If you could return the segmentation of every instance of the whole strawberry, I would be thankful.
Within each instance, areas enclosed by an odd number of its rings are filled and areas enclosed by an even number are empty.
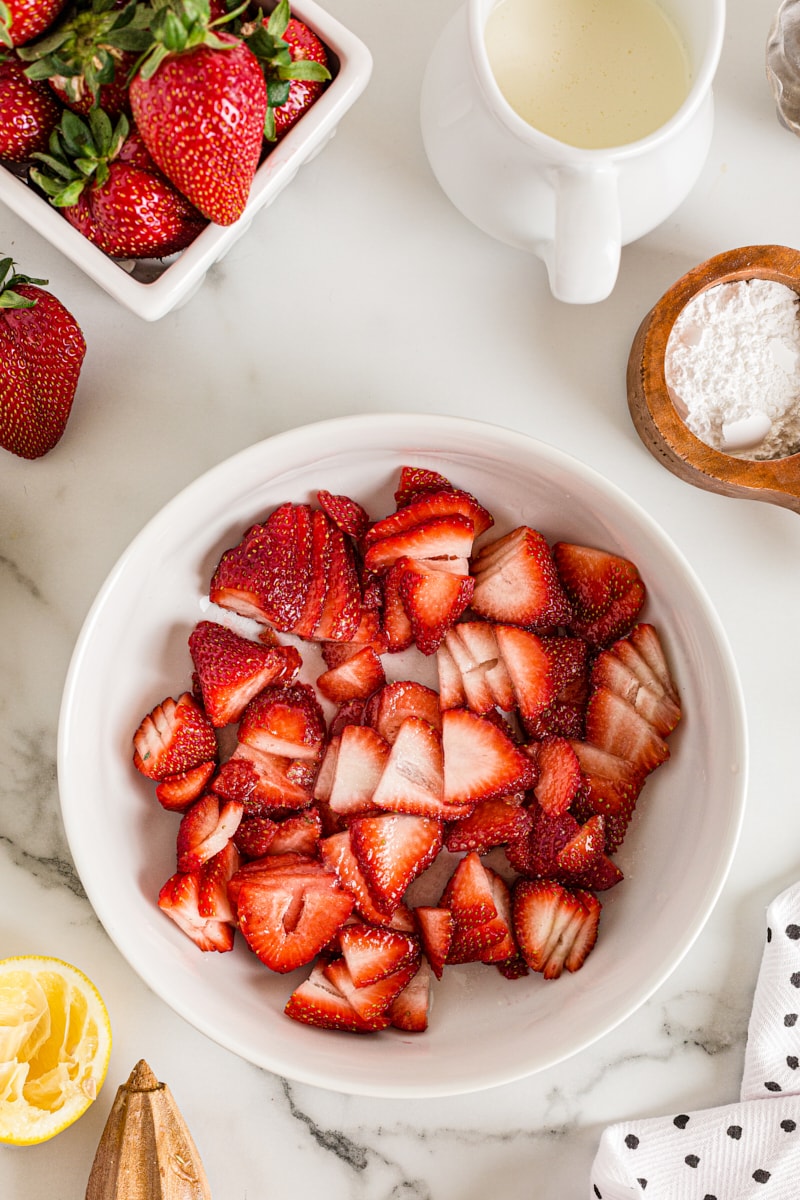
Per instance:
[[[231,225],[244,211],[261,153],[267,105],[266,85],[257,58],[240,38],[211,28],[208,0],[162,0],[150,25],[155,45],[130,82],[130,99],[133,116],[154,161],[175,186],[210,220],[220,225]]]
[[[45,31],[56,19],[65,6],[66,0],[0,0],[0,43],[8,47],[21,46]]]
[[[319,97],[331,77],[327,50],[317,35],[303,22],[292,16],[288,0],[281,0],[269,16],[242,26],[242,35],[261,63],[267,85],[268,111],[265,127],[267,141],[278,142]]]
[[[0,125],[0,159],[16,163],[28,161],[34,152],[44,150],[47,146],[49,137],[59,120],[61,109],[48,87],[26,78],[24,65],[13,52],[9,52],[0,58],[0,111],[2,118]]]
[[[134,0],[80,0],[77,4],[70,5],[66,13],[46,35],[19,50],[19,57],[30,64],[26,73],[30,79],[47,81],[62,103],[74,111],[85,114],[94,106],[102,107],[112,117],[128,109],[127,77],[149,42],[146,26],[149,10]]]
[[[15,274],[13,260],[0,259],[0,446],[20,457],[34,459],[46,454],[61,438],[70,414],[86,347],[83,335],[75,319],[55,296],[40,286],[48,281]]]
[[[35,155],[43,167],[31,169],[31,177],[72,225],[108,255],[117,258],[165,257],[184,249],[208,223],[156,168],[139,133],[122,114],[114,127],[104,110],[92,109],[86,120],[67,110],[51,139],[49,153]]]

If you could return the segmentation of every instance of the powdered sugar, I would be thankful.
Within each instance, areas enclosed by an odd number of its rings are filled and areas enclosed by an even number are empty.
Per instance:
[[[788,287],[770,280],[757,278],[717,285],[695,296],[681,312],[672,329],[665,354],[665,376],[675,407],[695,435],[711,447],[755,460],[781,457],[800,451],[800,324],[797,294]]]

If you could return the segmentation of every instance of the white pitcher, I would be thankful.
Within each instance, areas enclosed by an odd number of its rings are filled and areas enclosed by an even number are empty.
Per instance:
[[[456,207],[477,226],[502,242],[533,252],[546,263],[551,291],[558,300],[575,303],[595,303],[610,295],[618,275],[621,246],[642,237],[667,218],[679,206],[694,185],[706,160],[713,130],[712,82],[721,52],[725,19],[725,0],[661,0],[661,6],[684,41],[691,71],[689,92],[676,114],[647,137],[608,149],[582,149],[557,140],[529,125],[506,101],[492,73],[484,38],[484,27],[496,0],[467,0],[440,34],[428,64],[421,93],[421,123],[425,150],[438,183]]]

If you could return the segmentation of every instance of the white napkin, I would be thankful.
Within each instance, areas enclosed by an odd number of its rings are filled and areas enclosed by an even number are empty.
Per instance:
[[[603,1132],[592,1170],[591,1200],[800,1200],[800,882],[779,895],[767,909],[767,935],[749,1024],[740,1102],[716,1108],[615,1124]]]

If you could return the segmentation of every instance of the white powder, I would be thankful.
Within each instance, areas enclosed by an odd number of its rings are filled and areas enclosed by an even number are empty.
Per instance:
[[[800,451],[800,325],[797,294],[790,288],[770,280],[756,278],[717,285],[695,296],[682,310],[671,331],[665,357],[665,376],[675,407],[693,433],[711,447],[752,459],[778,458]]]

